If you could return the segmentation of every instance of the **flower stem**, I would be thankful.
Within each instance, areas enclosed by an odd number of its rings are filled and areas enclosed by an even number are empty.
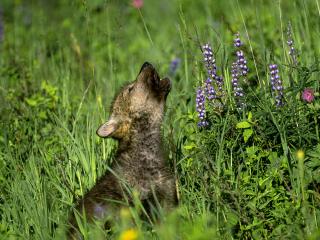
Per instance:
[[[146,24],[144,18],[140,9],[138,9],[140,17],[141,17],[142,21],[148,37],[152,45],[154,45],[153,41],[150,34]]]

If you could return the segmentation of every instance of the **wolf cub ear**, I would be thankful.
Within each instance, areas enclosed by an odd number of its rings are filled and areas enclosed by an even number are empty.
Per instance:
[[[118,124],[116,120],[110,119],[110,120],[103,124],[97,129],[96,134],[100,137],[105,138],[111,136],[117,130],[118,126]]]

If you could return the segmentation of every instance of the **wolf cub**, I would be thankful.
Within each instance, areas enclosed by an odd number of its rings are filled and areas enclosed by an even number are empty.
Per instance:
[[[173,208],[177,203],[177,195],[174,176],[166,166],[165,157],[162,150],[161,137],[161,126],[163,119],[166,99],[171,89],[171,81],[167,78],[161,79],[153,66],[146,61],[142,66],[140,71],[135,81],[123,87],[119,94],[116,97],[111,107],[111,112],[109,120],[100,126],[97,131],[97,135],[103,138],[110,137],[118,140],[119,144],[115,159],[107,172],[100,179],[92,189],[81,199],[76,207],[77,212],[84,215],[88,221],[95,219],[116,219],[122,205],[121,202],[125,202],[132,205],[133,199],[128,189],[134,190],[137,194],[147,213],[151,214],[152,209],[156,209],[159,205],[165,208]],[[69,239],[77,239],[80,235],[74,214],[72,213],[69,220],[71,226],[68,233]]]

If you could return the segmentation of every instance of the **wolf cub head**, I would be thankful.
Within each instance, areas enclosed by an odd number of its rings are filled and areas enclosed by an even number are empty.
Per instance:
[[[108,121],[100,126],[97,131],[97,135],[104,138],[107,137],[112,137],[118,139],[122,139],[128,137],[134,131],[146,131],[151,130],[154,128],[160,127],[164,113],[164,109],[167,96],[171,89],[171,81],[167,78],[160,79],[159,75],[153,66],[146,61],[142,66],[140,71],[135,81],[123,87],[119,94],[116,97],[112,105],[110,117]]]

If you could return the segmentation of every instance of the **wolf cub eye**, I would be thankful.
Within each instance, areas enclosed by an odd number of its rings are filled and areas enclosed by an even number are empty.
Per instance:
[[[129,93],[133,90],[134,86],[133,85],[129,87],[128,90]]]

